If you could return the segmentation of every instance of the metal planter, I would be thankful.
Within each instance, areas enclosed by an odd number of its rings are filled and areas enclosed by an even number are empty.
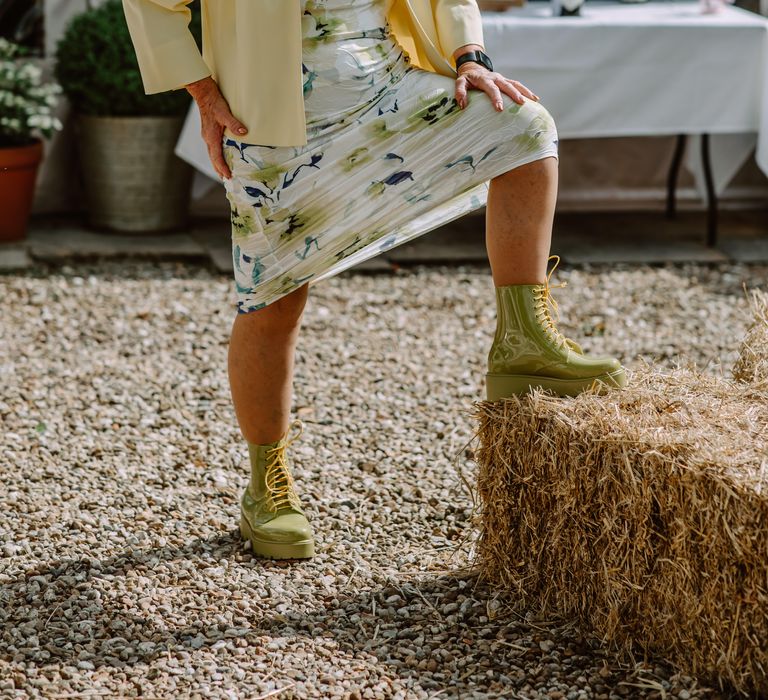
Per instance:
[[[174,149],[184,122],[184,117],[100,117],[79,114],[75,123],[80,163],[88,210],[89,224],[96,228],[125,232],[155,232],[186,227],[189,217],[190,193],[193,168],[174,154]]]

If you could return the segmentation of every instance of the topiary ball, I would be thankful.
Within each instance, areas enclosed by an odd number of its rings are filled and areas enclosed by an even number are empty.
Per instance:
[[[73,106],[80,113],[96,116],[168,116],[185,114],[192,98],[187,91],[181,89],[145,95],[140,70],[125,17],[121,0],[108,0],[96,8],[88,10],[76,16],[71,20],[57,45],[55,71],[56,77]],[[191,5],[192,13],[190,29],[200,47],[201,25],[198,0]]]

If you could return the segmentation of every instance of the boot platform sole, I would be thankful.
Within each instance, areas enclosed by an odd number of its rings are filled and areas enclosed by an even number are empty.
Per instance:
[[[278,543],[262,540],[255,536],[245,516],[241,514],[239,528],[243,538],[250,541],[253,553],[258,556],[271,559],[299,559],[312,558],[314,555],[314,539],[301,540],[293,543]]]
[[[626,384],[626,376],[623,368],[612,372],[592,377],[576,379],[562,379],[529,375],[517,375],[486,373],[486,390],[487,400],[492,401],[515,395],[519,396],[528,393],[535,388],[552,392],[559,396],[575,396],[582,392],[595,387],[598,393],[603,393],[612,388],[623,388]]]

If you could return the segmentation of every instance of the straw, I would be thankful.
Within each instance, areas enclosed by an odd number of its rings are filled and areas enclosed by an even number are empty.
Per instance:
[[[754,294],[755,321],[744,340],[733,380],[707,375],[691,367],[661,373],[646,365],[629,373],[629,387],[601,396],[588,392],[573,399],[559,399],[537,391],[529,396],[474,403],[477,425],[478,496],[481,506],[477,561],[484,577],[519,607],[576,620],[627,661],[650,656],[721,687],[747,694],[768,691],[768,301],[764,294]]]

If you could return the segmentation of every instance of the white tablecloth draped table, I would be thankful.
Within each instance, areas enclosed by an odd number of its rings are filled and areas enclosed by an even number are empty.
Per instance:
[[[710,133],[715,189],[719,195],[757,144],[757,163],[768,174],[768,19],[728,5],[718,14],[702,15],[697,1],[653,2],[634,4],[587,0],[580,17],[552,17],[549,2],[534,2],[502,12],[483,12],[483,23],[486,51],[492,57],[496,70],[531,87],[554,116],[561,138],[637,136]],[[175,152],[198,168],[193,196],[203,195],[217,179],[200,136],[199,115],[193,103]],[[685,161],[704,191],[699,148],[690,147]]]
[[[756,160],[762,171],[768,172],[768,19],[728,5],[718,14],[702,15],[698,1],[627,4],[587,0],[579,17],[552,17],[549,3],[535,2],[500,13],[484,13],[486,52],[493,58],[494,68],[506,76],[520,80],[538,94],[555,118],[561,138],[710,134],[715,188],[719,195],[757,145]],[[687,162],[703,189],[698,143],[688,149]]]

